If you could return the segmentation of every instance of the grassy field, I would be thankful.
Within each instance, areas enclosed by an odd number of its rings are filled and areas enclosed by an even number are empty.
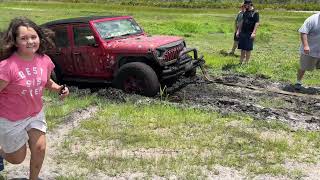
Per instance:
[[[66,115],[78,109],[93,105],[98,106],[100,110],[90,121],[83,122],[79,128],[73,130],[60,149],[61,153],[57,158],[60,163],[87,169],[85,172],[103,172],[110,176],[114,176],[128,172],[143,172],[149,177],[157,176],[170,177],[174,174],[180,177],[191,179],[206,178],[204,171],[215,173],[215,165],[220,165],[246,171],[249,177],[261,174],[285,175],[293,179],[300,179],[303,175],[299,169],[289,169],[283,166],[286,161],[309,162],[316,162],[319,154],[319,132],[292,131],[289,127],[280,123],[261,121],[255,121],[249,117],[238,114],[224,116],[217,113],[185,108],[179,108],[169,105],[162,101],[151,104],[146,103],[138,104],[134,102],[118,103],[108,102],[102,97],[92,94],[73,91],[71,96],[65,102],[56,102],[57,96],[48,92],[45,97],[47,108],[46,113],[50,130],[56,127]],[[52,20],[63,18],[92,15],[132,15],[149,34],[163,34],[184,36],[189,47],[195,47],[204,55],[211,74],[216,75],[223,73],[263,74],[276,81],[294,82],[298,65],[298,59],[299,35],[297,30],[309,14],[283,11],[267,10],[260,10],[261,24],[250,64],[245,66],[235,66],[240,61],[236,57],[225,57],[219,54],[220,49],[229,50],[233,42],[233,29],[234,17],[239,9],[177,9],[91,4],[80,3],[76,4],[62,3],[29,3],[1,3],[0,8],[2,15],[0,21],[0,29],[6,28],[11,18],[18,16],[27,16],[39,24]],[[319,85],[320,73],[316,71],[306,75],[304,82],[309,85]],[[59,177],[59,179],[86,179],[86,173],[74,174]],[[101,151],[97,155],[93,156],[88,153],[96,151]],[[81,143],[81,148],[76,151],[74,147]]]
[[[231,48],[233,39],[233,21],[238,9],[179,9],[157,8],[108,5],[90,4],[80,3],[76,4],[60,3],[35,3],[1,3],[0,8],[2,9],[3,15],[0,21],[0,28],[5,28],[12,17],[17,16],[27,16],[40,24],[50,20],[62,18],[92,15],[132,15],[144,28],[149,34],[163,34],[185,36],[187,43],[190,47],[195,47],[204,55],[208,65],[211,67],[214,73],[218,73],[223,69],[229,69],[230,65],[238,63],[238,58],[222,57],[218,52],[223,49],[228,50]],[[297,30],[303,22],[310,14],[281,11],[267,10],[260,11],[261,21],[261,25],[259,29],[250,65],[243,67],[235,67],[228,70],[235,72],[253,74],[263,74],[277,80],[289,81],[293,82],[295,79],[298,60],[299,35]],[[311,85],[316,85],[320,76],[318,71],[313,73],[307,73],[305,83]]]
[[[212,8],[221,9],[232,8],[236,7],[241,3],[243,3],[243,0],[159,0],[155,1],[153,0],[55,0],[55,2],[62,2],[85,3],[110,4],[124,5],[131,6],[146,6],[151,7],[174,8]],[[262,9],[278,9],[295,10],[314,11],[318,10],[318,6],[319,0],[257,0],[253,2],[255,7]],[[11,1],[33,1],[31,0],[10,0]],[[3,0],[0,2],[10,2],[7,0]],[[49,1],[51,0],[44,0]]]

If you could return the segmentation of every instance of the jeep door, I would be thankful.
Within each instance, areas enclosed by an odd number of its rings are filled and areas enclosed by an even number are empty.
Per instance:
[[[101,50],[95,39],[93,34],[88,24],[76,24],[78,25],[73,25],[72,29],[73,33],[73,39],[72,58],[73,62],[74,74],[75,74],[82,77],[102,77],[105,75],[105,71],[102,64],[101,57],[102,55]]]
[[[48,53],[54,63],[59,71],[60,71],[61,75],[71,75],[73,71],[73,66],[71,62],[71,54],[70,56],[71,51],[69,33],[68,26],[66,25],[59,25],[55,26],[49,27],[55,33],[54,40],[56,48],[50,49]]]

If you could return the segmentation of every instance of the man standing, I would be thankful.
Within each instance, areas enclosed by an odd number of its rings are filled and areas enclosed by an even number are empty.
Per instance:
[[[297,84],[296,82],[295,87],[297,90],[301,89],[302,85],[301,81],[305,73],[305,71],[311,71],[315,69],[316,68],[320,68],[320,13],[319,13],[312,15],[306,19],[304,23],[300,28],[299,30],[301,38],[300,53],[300,68],[298,69],[297,76]]]
[[[238,34],[236,34],[240,24],[242,21],[243,14],[245,11],[244,3],[243,5],[242,3],[240,6],[240,10],[237,15],[235,19],[234,26],[235,27],[234,34],[234,41],[233,46],[231,50],[228,54],[231,55],[235,55],[235,51],[238,46],[239,37],[238,39],[237,35]]]
[[[259,25],[259,13],[253,8],[253,4],[251,0],[244,0],[245,11],[243,15],[243,19],[237,31],[237,35],[239,38],[239,42],[238,49],[241,49],[240,64],[247,63],[249,63],[248,62],[250,58],[251,52],[253,49],[253,42],[256,36],[256,32]]]

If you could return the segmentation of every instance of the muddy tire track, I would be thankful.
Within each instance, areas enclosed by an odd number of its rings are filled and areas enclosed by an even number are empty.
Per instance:
[[[237,113],[241,113],[249,115],[255,119],[262,120],[272,120],[284,122],[288,124],[294,129],[319,130],[320,128],[320,88],[305,88],[297,92],[290,83],[283,83],[273,82],[267,78],[262,76],[248,76],[232,74],[214,78],[215,83],[209,83],[199,76],[193,79],[183,79],[174,86],[168,89],[169,101],[188,104],[190,106],[198,106],[207,107],[207,109],[213,109],[223,114]]]

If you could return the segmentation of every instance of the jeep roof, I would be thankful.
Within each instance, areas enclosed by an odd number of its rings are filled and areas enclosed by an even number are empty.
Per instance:
[[[61,24],[78,23],[88,23],[89,21],[101,19],[107,18],[124,17],[130,17],[128,16],[85,16],[87,17],[82,17],[70,18],[58,20],[51,21],[44,24],[41,26],[48,26]]]

